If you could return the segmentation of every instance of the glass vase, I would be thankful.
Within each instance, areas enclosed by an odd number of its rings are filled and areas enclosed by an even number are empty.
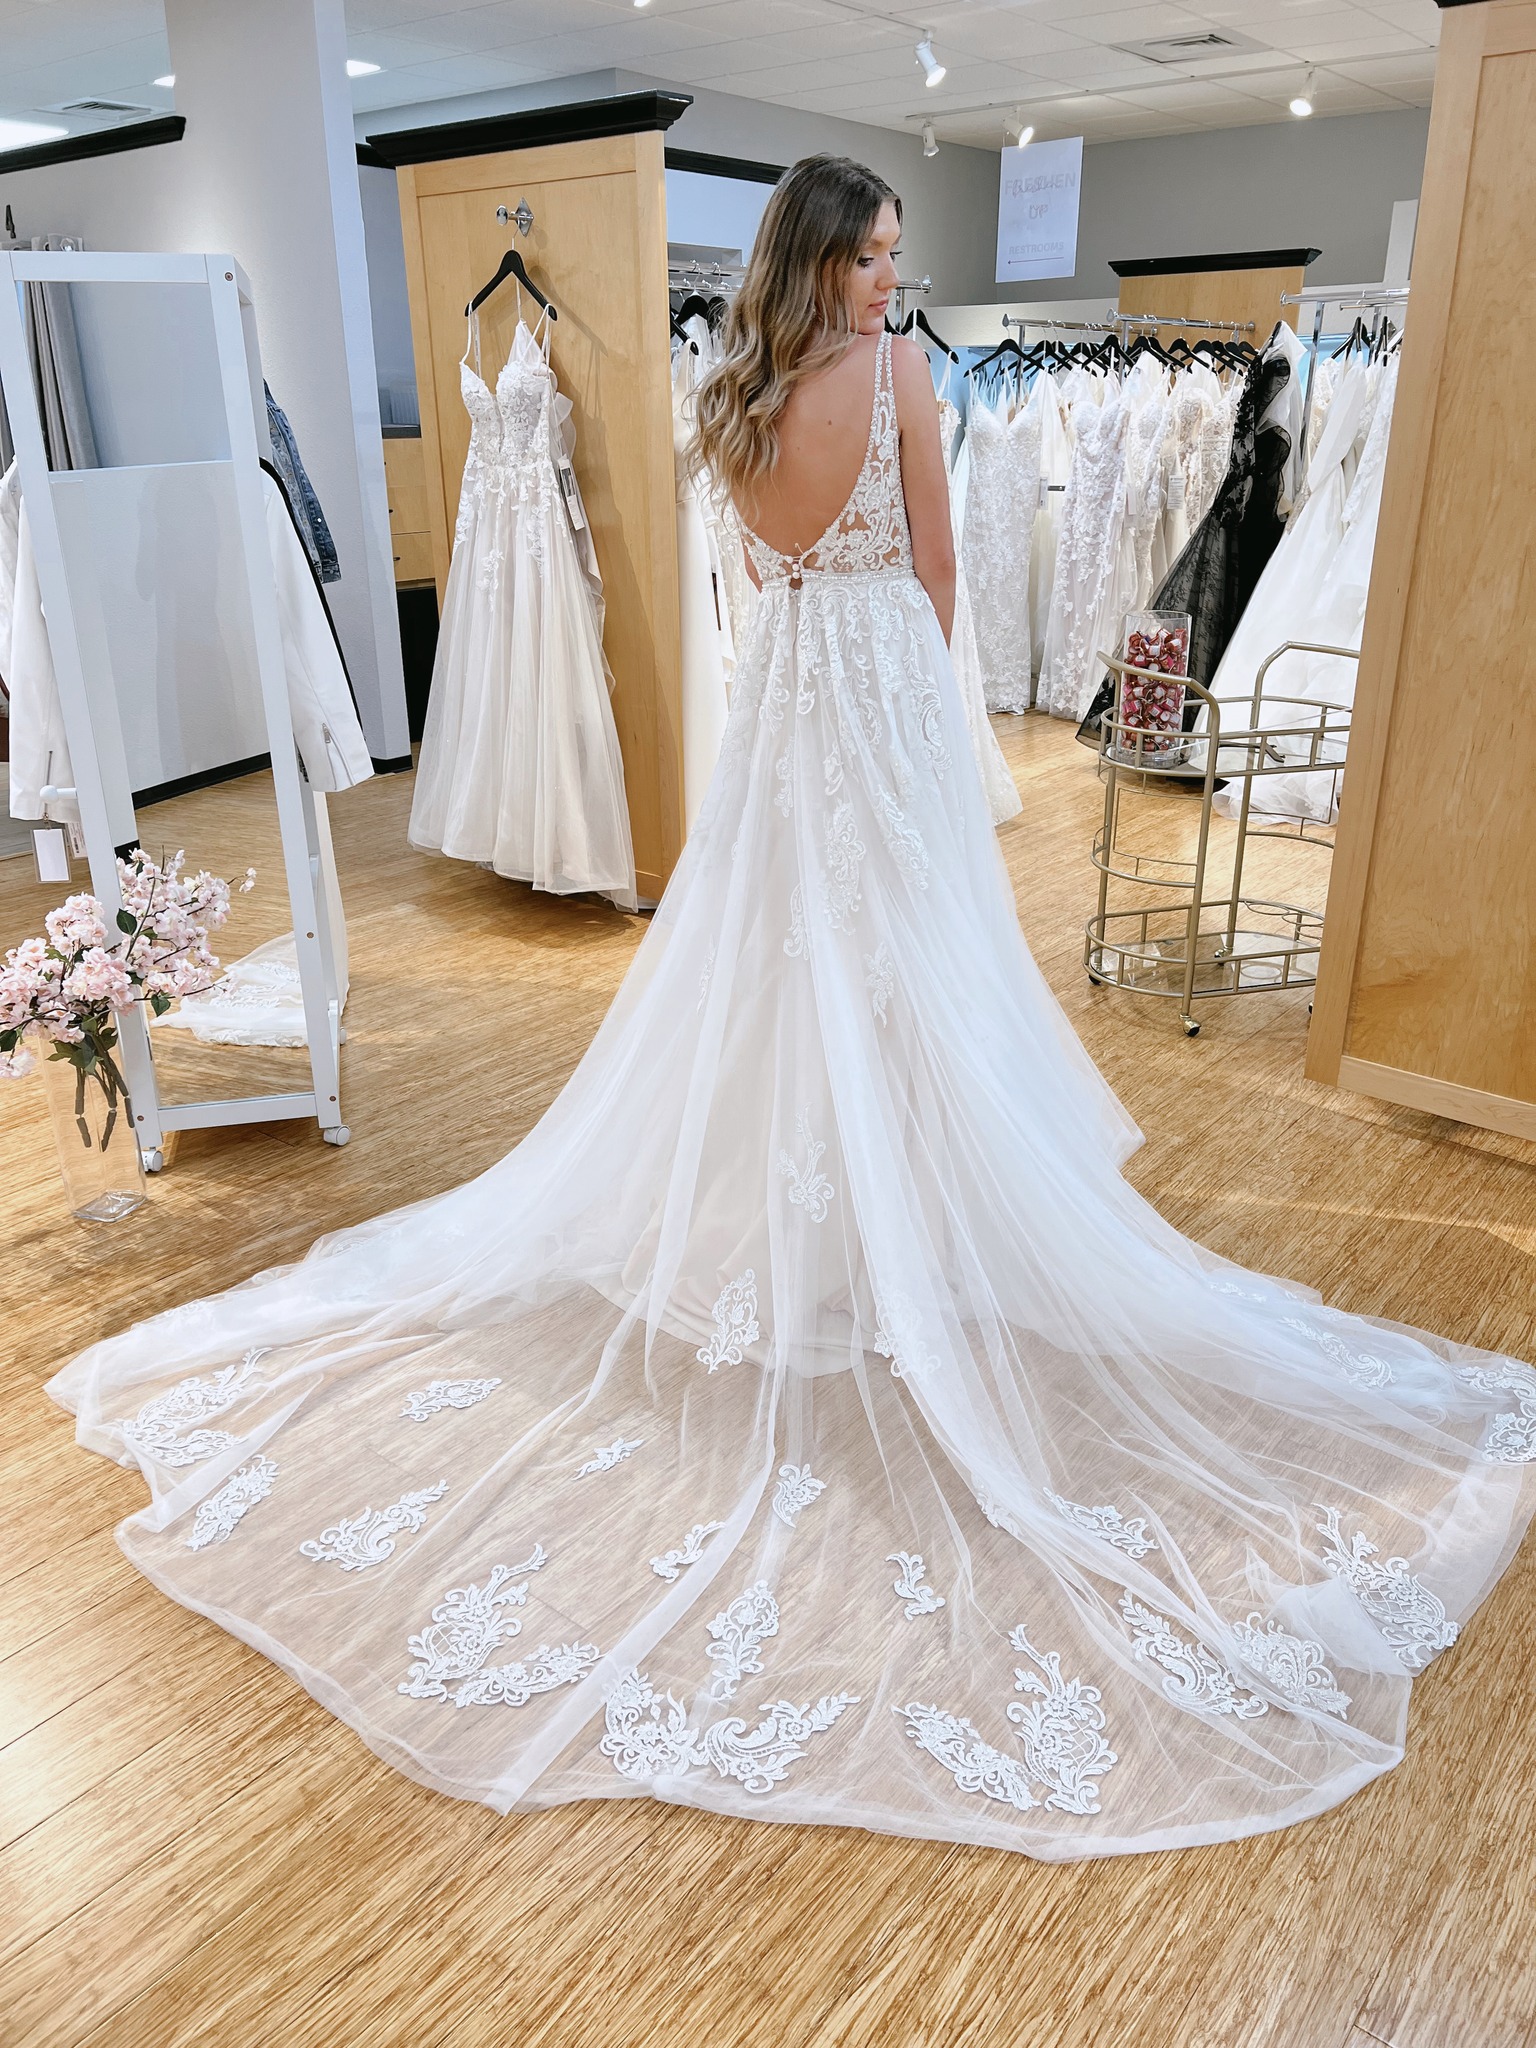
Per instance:
[[[133,1214],[146,1200],[145,1178],[131,1104],[119,1070],[110,1059],[87,1075],[70,1062],[41,1057],[40,1062],[67,1201],[74,1216],[88,1222],[112,1222]]]

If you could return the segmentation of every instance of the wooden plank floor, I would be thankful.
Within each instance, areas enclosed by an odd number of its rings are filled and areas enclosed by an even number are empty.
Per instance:
[[[1072,1866],[831,1829],[754,1825],[630,1800],[505,1818],[431,1794],[391,1773],[271,1665],[150,1589],[120,1558],[110,1530],[144,1498],[139,1480],[79,1450],[39,1388],[54,1364],[97,1335],[300,1253],[314,1234],[446,1187],[491,1163],[536,1120],[589,1039],[644,927],[601,906],[554,902],[404,845],[410,778],[395,776],[336,800],[332,815],[352,929],[353,989],[343,1081],[353,1143],[336,1152],[299,1124],[183,1137],[145,1212],[110,1231],[86,1230],[63,1215],[38,1084],[0,1087],[0,1169],[6,1189],[0,1417],[0,2042],[7,2048],[483,2048],[509,2043],[606,2048],[1529,2048],[1536,2040],[1536,1953],[1530,1940],[1536,1777],[1536,1546],[1529,1546],[1463,1637],[1416,1687],[1408,1762],[1329,1816],[1242,1844]],[[1027,935],[1079,1030],[1149,1135],[1130,1172],[1173,1221],[1228,1256],[1317,1285],[1334,1302],[1536,1357],[1536,1148],[1316,1087],[1300,1075],[1307,998],[1293,993],[1210,1009],[1202,1037],[1183,1041],[1170,1007],[1088,987],[1078,936],[1093,893],[1086,851],[1100,799],[1091,759],[1061,725],[998,721],[1026,806],[1001,835]],[[226,956],[284,927],[268,789],[259,779],[163,805],[143,821],[146,838],[228,873],[255,861],[265,886],[241,904]],[[0,863],[0,944],[24,936],[59,895]],[[1187,838],[1189,809],[1168,798],[1147,829]],[[242,1059],[178,1049],[187,1081],[201,1061]],[[1270,850],[1275,872],[1318,856]]]

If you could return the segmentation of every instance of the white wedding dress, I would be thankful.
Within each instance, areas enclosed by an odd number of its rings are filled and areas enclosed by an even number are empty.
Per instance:
[[[471,430],[409,830],[413,846],[484,865],[553,893],[599,892],[631,911],[636,907],[635,873],[622,764],[601,643],[602,610],[595,552],[569,461],[570,403],[559,394],[549,365],[547,315],[536,333],[520,321],[493,392],[464,356],[460,386]]]
[[[1178,1235],[1120,1176],[1138,1135],[1067,1025],[1023,944],[937,619],[912,569],[885,341],[867,456],[843,516],[797,558],[751,543],[764,594],[738,668],[718,772],[652,928],[589,1051],[544,1120],[498,1166],[459,1190],[321,1240],[306,1259],[96,1345],[51,1382],[88,1446],[144,1473],[153,1499],[119,1531],[127,1556],[163,1590],[271,1656],[386,1759],[425,1784],[505,1810],[640,1794],[743,1816],[835,1823],[1071,1858],[1235,1838],[1321,1812],[1401,1759],[1411,1677],[1451,1643],[1511,1557],[1534,1504],[1536,1375],[1525,1365],[1326,1309],[1305,1288],[1240,1270]]]
[[[964,453],[957,460],[956,445],[961,423],[959,409],[947,395],[939,398],[941,447],[951,495],[951,520],[956,560],[955,604],[950,639],[950,654],[968,730],[993,822],[998,825],[1020,814],[1022,800],[989,722],[963,548],[961,544],[969,465]]]
[[[1039,492],[1042,400],[1037,392],[1010,419],[994,410],[973,391],[967,421],[970,467],[960,551],[967,580],[987,710],[1012,715],[1029,710],[1031,701],[1030,557]]]

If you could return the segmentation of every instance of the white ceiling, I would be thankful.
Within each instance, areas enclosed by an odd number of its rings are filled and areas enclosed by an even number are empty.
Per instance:
[[[383,68],[352,86],[359,113],[614,68],[902,130],[933,118],[940,138],[996,146],[1015,106],[1043,137],[1082,133],[1090,142],[1291,120],[1287,104],[1313,66],[1318,116],[1428,105],[1439,25],[1435,0],[1198,0],[1191,8],[1149,0],[926,0],[883,8],[858,0],[652,0],[643,11],[617,0],[346,0],[350,53]],[[101,121],[41,113],[68,99],[97,95],[169,112],[175,96],[151,83],[170,67],[160,0],[0,0],[0,116],[51,118],[72,129]],[[1203,60],[1158,65],[1115,48],[1121,44],[1212,30],[1239,34],[1251,47]],[[937,89],[925,88],[912,46],[927,28],[949,73]]]

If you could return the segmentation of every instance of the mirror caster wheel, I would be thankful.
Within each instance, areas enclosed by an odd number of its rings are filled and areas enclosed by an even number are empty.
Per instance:
[[[323,1130],[322,1137],[326,1143],[339,1147],[347,1144],[351,1135],[349,1127],[343,1124]]]
[[[1181,1016],[1181,1024],[1183,1032],[1186,1037],[1192,1038],[1200,1034],[1201,1026],[1199,1022],[1187,1016]]]
[[[164,1162],[164,1152],[159,1146],[141,1151],[142,1166],[147,1173],[157,1174],[163,1170]]]

